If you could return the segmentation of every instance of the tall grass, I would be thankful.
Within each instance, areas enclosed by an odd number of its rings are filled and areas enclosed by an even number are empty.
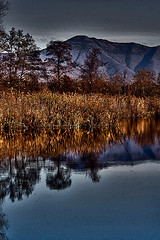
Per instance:
[[[155,115],[160,116],[160,101],[158,97],[147,98],[138,98],[130,96],[110,96],[98,94],[93,94],[89,95],[85,94],[59,94],[53,93],[47,90],[42,91],[37,93],[21,93],[13,91],[5,91],[0,93],[0,130],[3,131],[17,130],[50,129],[60,128],[69,129],[82,129],[105,128],[110,128],[115,126],[121,119],[125,118],[150,117]]]

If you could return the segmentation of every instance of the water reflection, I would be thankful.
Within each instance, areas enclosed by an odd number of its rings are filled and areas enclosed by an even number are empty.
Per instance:
[[[77,130],[78,131],[64,130],[56,130],[53,132],[44,132],[40,134],[36,133],[14,134],[6,135],[2,133],[0,136],[0,239],[7,239],[6,234],[8,227],[8,223],[1,207],[2,203],[7,196],[10,200],[12,202],[23,200],[24,197],[29,197],[32,193],[36,185],[40,182],[42,168],[45,173],[45,184],[48,189],[52,190],[63,190],[68,188],[72,185],[71,173],[82,173],[93,182],[97,182],[101,181],[100,170],[113,165],[122,164],[127,164],[134,165],[144,160],[160,160],[160,120],[152,119],[138,120],[134,121],[124,120],[114,129],[107,132],[104,130],[98,130],[90,132]]]
[[[33,164],[30,163],[30,161],[24,161],[24,158],[21,158],[19,161],[16,156],[15,158],[9,161],[8,162],[8,166],[5,171],[3,170],[1,174],[0,189],[1,189],[0,194],[0,199],[4,199],[7,194],[13,203],[16,199],[18,200],[22,200],[23,195],[28,197],[32,192],[34,188],[34,187],[39,180],[40,176],[39,178],[40,169],[37,162]],[[7,163],[6,161],[5,168]]]
[[[1,134],[0,139],[0,199],[4,199],[8,195],[13,203],[16,200],[22,200],[23,196],[29,196],[33,191],[35,186],[40,180],[40,172],[42,168],[46,170],[46,186],[52,190],[59,190],[67,188],[71,186],[71,171],[84,172],[86,176],[91,178],[93,182],[99,182],[100,180],[99,170],[103,168],[119,162],[127,164],[135,164],[136,161],[151,159],[160,159],[160,148],[159,144],[160,136],[160,120],[152,119],[148,119],[144,120],[140,119],[135,121],[124,120],[114,129],[107,132],[104,130],[97,130],[92,132],[61,130],[56,130],[53,132],[47,133],[45,132],[40,134],[36,133],[32,133],[15,135],[5,135]]]
[[[4,215],[1,211],[0,216],[0,239],[3,240],[7,240],[8,239],[6,235],[6,232],[8,228],[8,222],[5,217],[5,213]]]
[[[7,220],[5,215],[2,210],[3,196],[1,199],[2,193],[0,196],[1,200],[0,201],[0,239],[3,240],[8,240],[7,236],[6,235],[7,229],[8,231],[8,225],[9,227],[8,222],[8,220]],[[1,187],[1,181],[0,183],[0,190],[4,189],[2,188]]]
[[[48,172],[46,178],[46,182],[47,188],[48,186],[50,190],[62,190],[66,188],[71,186],[71,181],[70,177],[71,175],[71,171],[69,167],[67,166],[61,166],[61,163],[59,158],[55,159],[53,159],[55,162],[56,168],[55,173],[52,173],[53,169]]]

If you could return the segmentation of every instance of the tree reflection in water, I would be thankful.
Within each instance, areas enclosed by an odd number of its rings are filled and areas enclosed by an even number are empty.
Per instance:
[[[8,228],[8,222],[5,218],[5,215],[2,213],[0,213],[0,239],[3,240],[7,240],[8,239],[6,235],[6,232]]]
[[[116,157],[121,155],[118,153],[113,155],[112,162],[107,156],[104,161],[100,161],[100,156],[102,156],[107,152],[112,152],[112,149],[117,145],[122,147],[124,153],[126,153],[127,161],[132,161],[132,165],[136,160],[129,150],[129,143],[133,141],[136,146],[139,146],[143,153],[147,154],[154,159],[160,159],[160,155],[157,154],[160,141],[160,120],[152,119],[148,119],[144,120],[140,119],[135,121],[131,120],[123,121],[108,132],[103,129],[90,131],[90,132],[78,130],[73,131],[65,130],[58,130],[48,133],[44,132],[40,134],[36,133],[22,134],[24,133],[14,134],[1,134],[0,137],[0,216],[0,239],[5,240],[7,239],[6,234],[8,227],[8,223],[5,216],[2,211],[2,203],[6,196],[8,196],[12,202],[21,200],[25,197],[29,197],[32,193],[36,185],[40,180],[41,170],[45,168],[46,176],[46,186],[51,190],[63,190],[71,186],[71,172],[83,172],[94,182],[100,182],[100,177],[99,170],[119,161]],[[156,158],[156,153],[158,157]]]
[[[54,160],[56,164],[57,171],[54,175],[52,172],[47,173],[46,180],[46,186],[49,187],[50,190],[62,190],[67,188],[71,186],[71,181],[70,177],[71,175],[71,171],[69,167],[67,166],[61,166],[60,159],[58,158]]]
[[[2,202],[2,200],[0,200],[0,240],[8,240],[7,235],[6,237],[6,233],[8,229],[8,226],[9,228],[8,222],[5,215],[2,211],[2,206],[1,208]]]
[[[98,172],[99,172],[97,160],[97,156],[98,158],[97,154],[91,153],[87,154],[85,157],[88,161],[88,166],[87,166],[89,170],[88,169],[89,176],[92,180],[94,182],[99,182],[100,180],[100,176]]]
[[[11,160],[9,157],[8,162],[9,165],[7,169],[9,170],[6,173],[7,176],[1,180],[0,185],[1,190],[0,197],[2,200],[8,194],[10,198],[13,203],[16,199],[18,200],[22,200],[23,195],[28,197],[32,192],[37,182],[39,182],[40,176],[40,169],[36,163],[33,164],[35,165],[31,165],[29,161],[25,161],[23,157],[22,157],[18,159],[16,155],[15,158]]]
[[[117,161],[116,156],[121,154],[113,155],[114,158],[112,162],[107,158],[103,161],[98,160],[101,154],[101,156],[106,152],[112,152],[112,148],[117,144],[121,145],[125,153],[126,151],[127,160],[135,161],[128,149],[128,141],[134,141],[137,146],[141,146],[143,152],[148,151],[149,156],[155,156],[151,151],[150,147],[160,140],[160,120],[152,119],[148,119],[144,120],[140,119],[135,121],[131,120],[123,121],[113,129],[106,131],[103,129],[90,131],[90,132],[78,130],[73,131],[67,130],[58,130],[48,133],[44,132],[40,134],[36,133],[22,134],[24,133],[15,134],[0,134],[0,197],[1,201],[5,196],[9,196],[12,202],[16,200],[22,200],[24,196],[27,197],[31,195],[36,185],[40,180],[41,169],[46,169],[46,185],[49,189],[62,190],[71,186],[71,171],[81,171],[85,172],[87,176],[91,178],[93,182],[99,182],[100,180],[99,170],[110,165],[115,161]]]

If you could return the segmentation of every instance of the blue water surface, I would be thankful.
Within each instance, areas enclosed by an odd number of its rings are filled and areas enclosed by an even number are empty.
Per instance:
[[[41,170],[39,183],[35,187],[35,189],[29,197],[23,197],[22,201],[16,200],[13,204],[10,200],[9,197],[5,198],[2,208],[5,214],[9,224],[7,235],[10,240],[101,240],[160,240],[160,166],[159,162],[149,161],[131,166],[111,166],[99,171],[100,181],[94,183],[87,177],[86,173],[79,173],[72,171],[71,176],[72,183],[70,187],[63,190],[52,190],[46,186],[46,173],[44,169]]]

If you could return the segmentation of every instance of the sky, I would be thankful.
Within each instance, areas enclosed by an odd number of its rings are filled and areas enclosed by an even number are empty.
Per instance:
[[[6,30],[10,30],[12,26],[18,29],[23,29],[25,33],[30,33],[35,39],[40,48],[44,48],[50,40],[65,40],[77,35],[88,35],[86,36],[106,39],[111,41],[124,42],[137,42],[142,44],[151,46],[160,45],[160,0],[82,0],[9,0],[11,5],[7,15],[4,20]]]

